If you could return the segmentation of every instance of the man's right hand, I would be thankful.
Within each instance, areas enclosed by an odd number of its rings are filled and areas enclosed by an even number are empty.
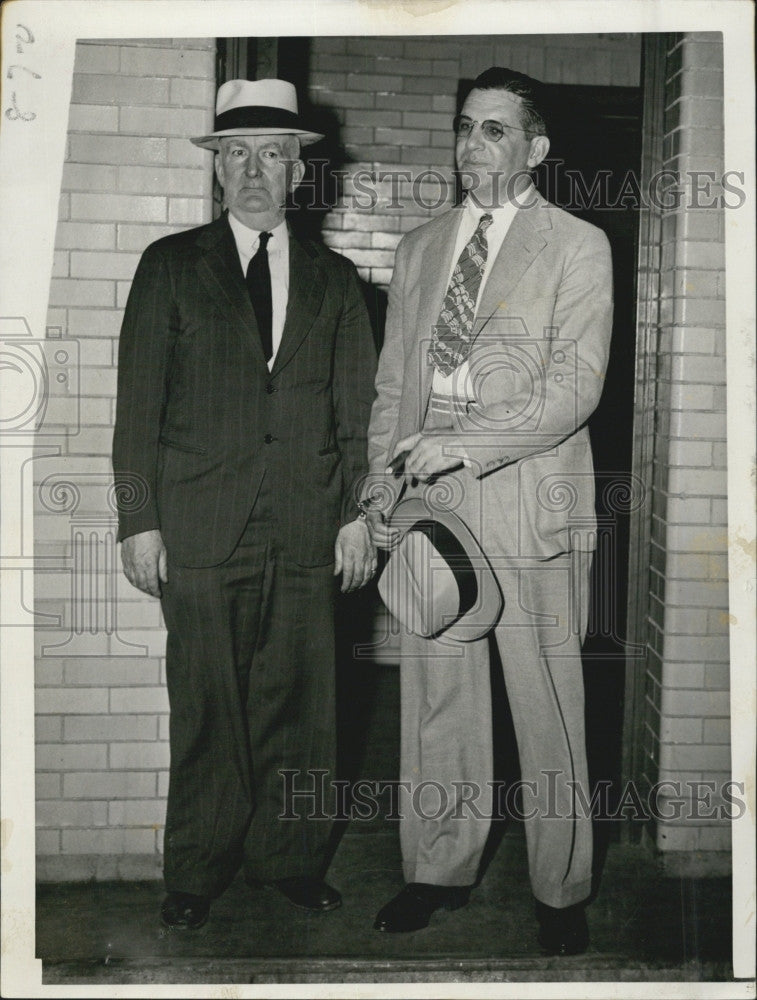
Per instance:
[[[399,532],[395,529],[389,528],[385,522],[382,515],[377,511],[369,511],[366,512],[366,517],[371,540],[376,547],[385,550],[391,550],[396,545],[399,538]]]
[[[128,581],[137,589],[156,597],[162,596],[160,584],[168,581],[166,550],[159,530],[151,530],[127,537],[122,541],[121,554],[123,569]]]

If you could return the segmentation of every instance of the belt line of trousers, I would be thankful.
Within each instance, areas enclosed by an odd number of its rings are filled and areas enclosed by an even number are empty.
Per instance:
[[[166,660],[170,715],[171,760],[164,846],[164,876],[167,889],[215,897],[223,891],[241,867],[247,879],[267,881],[294,876],[321,876],[331,827],[328,792],[318,819],[306,819],[314,803],[306,797],[286,806],[282,770],[294,771],[297,791],[330,786],[335,764],[334,597],[333,566],[299,567],[280,552],[276,543],[274,505],[265,483],[243,536],[228,560],[216,567],[188,568],[169,564],[169,582],[163,588],[162,607],[168,631]],[[308,770],[326,771],[321,785],[308,777]],[[298,818],[281,819],[287,810]]]

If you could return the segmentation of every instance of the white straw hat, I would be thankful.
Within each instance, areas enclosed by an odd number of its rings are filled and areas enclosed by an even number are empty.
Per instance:
[[[287,81],[276,79],[264,79],[259,81],[237,80],[226,81],[219,89],[217,94],[214,132],[209,135],[192,138],[191,142],[200,147],[218,151],[220,137],[236,135],[279,135],[290,134],[298,136],[304,146],[325,138],[322,134],[305,129],[299,116],[295,86]]]

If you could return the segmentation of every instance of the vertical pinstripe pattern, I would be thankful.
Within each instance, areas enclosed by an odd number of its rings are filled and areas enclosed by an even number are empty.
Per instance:
[[[171,711],[171,771],[167,811],[164,866],[167,888],[213,896],[220,894],[242,864],[248,878],[267,880],[295,875],[320,875],[331,824],[322,820],[280,820],[285,807],[280,769],[303,770],[295,785],[310,788],[307,769],[321,769],[333,774],[335,747],[333,630],[328,627],[333,618],[333,580],[330,567],[302,568],[282,554],[270,487],[264,485],[263,495],[239,545],[229,559],[219,567],[189,568],[171,565],[162,603],[168,630],[167,678]]]
[[[333,543],[339,524],[358,515],[351,492],[366,468],[365,435],[374,392],[375,350],[368,317],[352,263],[316,244],[290,238],[289,302],[281,343],[271,373],[265,364],[254,315],[230,227],[225,216],[210,225],[165,238],[147,248],[137,269],[124,316],[119,347],[118,395],[113,460],[117,483],[134,474],[144,481],[148,502],[134,511],[123,503],[120,512],[120,537],[159,527],[172,558],[188,566],[216,565],[226,559],[241,536],[266,469],[275,468],[288,530],[284,542],[293,560],[303,565],[324,565],[333,558]]]
[[[289,293],[284,331],[272,370],[265,365],[254,314],[227,219],[158,241],[145,251],[135,276],[122,324],[113,462],[117,484],[137,475],[144,484],[146,502],[132,506],[121,496],[120,538],[158,528],[167,548],[169,575],[162,602],[168,631],[167,672],[170,703],[171,773],[165,835],[166,888],[213,896],[221,893],[241,864],[249,879],[321,874],[330,823],[277,819],[284,809],[281,769],[332,771],[334,758],[333,549],[340,524],[357,516],[353,488],[366,469],[366,428],[374,393],[375,347],[353,264],[325,248],[291,237]]]

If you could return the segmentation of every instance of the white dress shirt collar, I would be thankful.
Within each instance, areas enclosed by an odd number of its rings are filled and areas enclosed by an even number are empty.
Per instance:
[[[466,196],[464,203],[464,209],[475,229],[482,215],[487,214],[491,215],[493,220],[492,226],[496,229],[504,229],[505,234],[520,207],[530,204],[533,196],[533,186],[531,182],[524,191],[519,194],[516,200],[506,202],[505,204],[492,209],[484,208],[477,204],[473,198]]]
[[[257,249],[261,232],[246,226],[229,211],[228,219],[237,247],[240,259],[243,263],[243,270],[246,274],[246,265]],[[268,231],[272,234],[268,246],[269,254],[280,253],[286,243],[287,248],[289,235],[285,219],[274,228]]]

